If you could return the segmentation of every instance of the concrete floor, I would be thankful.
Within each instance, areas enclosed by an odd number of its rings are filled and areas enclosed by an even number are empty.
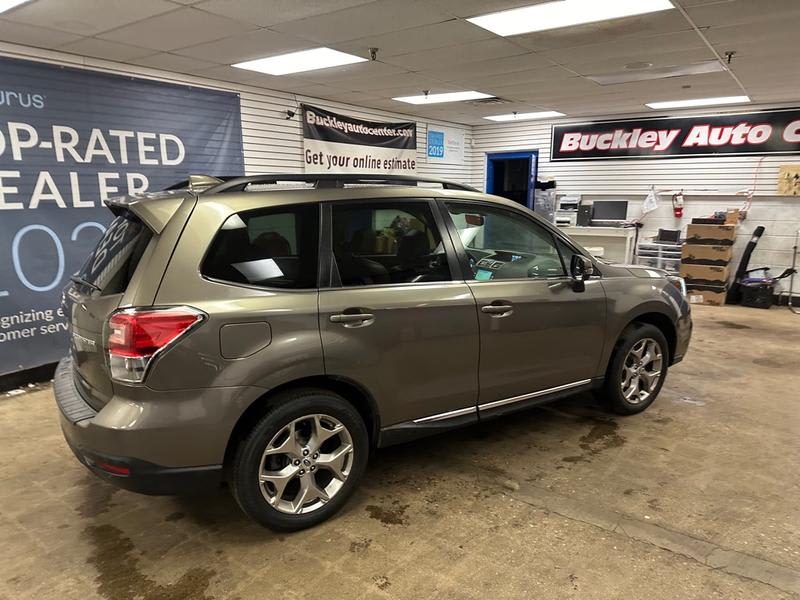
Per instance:
[[[580,397],[465,430],[375,453],[361,488],[337,518],[317,528],[292,535],[276,535],[247,522],[226,493],[194,498],[156,498],[120,491],[97,480],[76,462],[61,437],[50,387],[0,399],[0,422],[4,423],[0,459],[0,598],[80,599],[337,598],[661,598],[734,599],[791,598],[800,596],[800,353],[800,318],[783,309],[695,308],[696,333],[687,360],[673,369],[656,404],[641,416],[613,419],[594,406],[592,397]]]

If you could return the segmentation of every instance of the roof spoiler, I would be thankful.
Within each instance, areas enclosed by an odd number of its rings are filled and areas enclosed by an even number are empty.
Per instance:
[[[129,213],[134,215],[156,234],[160,234],[186,198],[185,187],[183,189],[129,196],[122,196],[109,198],[103,202],[116,217]]]

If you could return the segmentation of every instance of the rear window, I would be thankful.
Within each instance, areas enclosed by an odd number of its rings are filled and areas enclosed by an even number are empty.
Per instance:
[[[252,211],[232,215],[226,220],[213,240],[201,269],[203,276],[222,281],[276,288],[296,289],[317,287],[318,234],[319,228],[319,209],[317,204],[310,204]]]
[[[118,216],[112,222],[78,273],[79,277],[100,289],[101,295],[107,295],[124,292],[152,236],[152,232],[143,224],[132,216]]]

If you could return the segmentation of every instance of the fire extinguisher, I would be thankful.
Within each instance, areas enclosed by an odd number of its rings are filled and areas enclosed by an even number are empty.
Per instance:
[[[675,218],[683,218],[684,199],[683,192],[678,193],[673,195],[672,198],[673,212]]]

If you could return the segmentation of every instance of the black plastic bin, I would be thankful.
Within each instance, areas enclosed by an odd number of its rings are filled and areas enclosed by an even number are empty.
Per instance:
[[[742,299],[741,304],[743,306],[756,308],[769,309],[773,302],[773,296],[775,285],[774,283],[758,282],[753,282],[747,283],[743,282],[741,285]]]

